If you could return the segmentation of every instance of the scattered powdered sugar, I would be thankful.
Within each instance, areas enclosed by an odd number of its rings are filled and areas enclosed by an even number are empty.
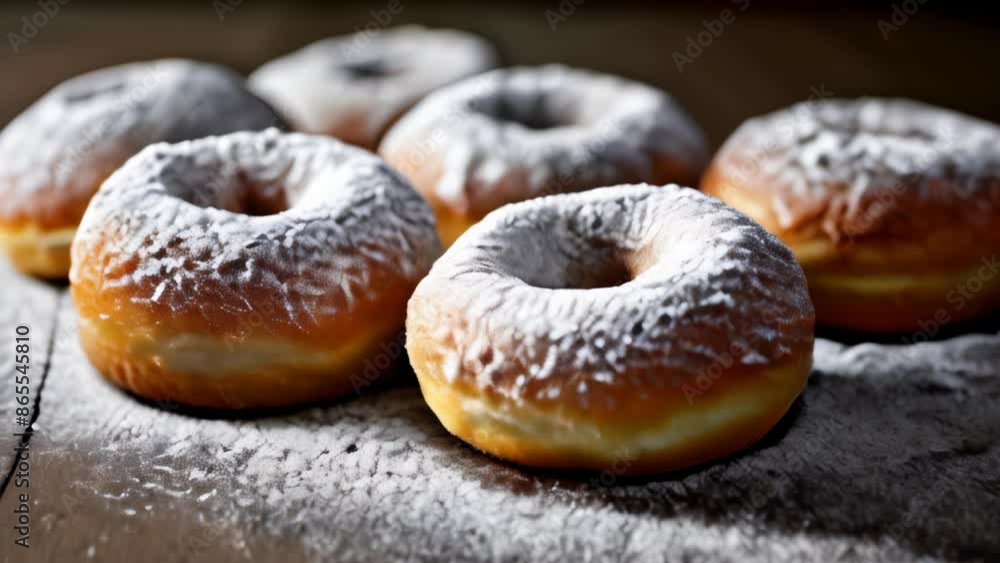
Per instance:
[[[450,86],[428,96],[391,129],[378,150],[388,161],[409,177],[421,176],[420,169],[429,163],[440,163],[443,172],[433,175],[432,184],[415,186],[458,213],[480,216],[504,204],[540,196],[630,182],[694,182],[707,160],[707,151],[702,132],[672,98],[658,89],[610,75],[555,65],[497,70]],[[685,177],[658,178],[657,167],[667,158],[675,160]]]
[[[875,345],[848,347],[818,339],[815,372],[797,407],[760,446],[742,455],[683,472],[638,480],[620,478],[614,464],[598,476],[531,471],[498,462],[446,434],[413,385],[331,405],[269,416],[223,418],[142,403],[101,380],[73,339],[58,339],[40,410],[43,427],[32,439],[32,454],[42,461],[31,483],[40,506],[59,507],[47,514],[45,530],[67,551],[78,538],[83,552],[100,538],[98,554],[109,561],[145,553],[165,561],[213,560],[368,561],[636,561],[682,560],[766,563],[772,561],[941,561],[996,553],[997,493],[990,485],[1000,453],[997,437],[997,335],[977,335],[917,346],[901,371],[895,358],[911,347]],[[930,384],[941,373],[949,373],[958,383],[943,389]],[[64,299],[63,321],[72,322],[73,307]]]
[[[637,185],[608,187],[581,193],[551,196],[500,208],[468,231],[434,266],[411,298],[407,322],[408,331],[418,330],[440,347],[448,380],[464,378],[517,399],[571,394],[581,401],[607,384],[633,385],[640,389],[680,385],[684,381],[660,381],[655,374],[669,367],[695,376],[713,363],[760,364],[790,360],[792,355],[811,348],[813,312],[802,271],[787,248],[756,223],[714,199],[686,187]],[[623,377],[627,369],[650,375]]]
[[[492,46],[483,39],[468,33],[454,30],[435,30],[410,25],[380,31],[373,38],[363,32],[318,41],[290,54],[265,64],[253,73],[249,79],[250,87],[277,106],[301,131],[334,134],[339,128],[354,126],[359,120],[367,129],[365,146],[373,147],[390,122],[431,91],[455,81],[494,68],[497,58]]]
[[[783,228],[793,228],[818,216],[826,232],[835,239],[842,235],[892,231],[911,232],[913,228],[903,220],[907,213],[888,213],[924,208],[924,213],[908,213],[929,220],[941,218],[943,225],[961,223],[990,230],[997,220],[1000,207],[1000,127],[963,114],[904,99],[858,99],[800,103],[789,108],[747,121],[731,135],[716,157],[716,164],[724,174],[723,181],[734,187],[760,192],[765,201],[769,196],[771,206]]]
[[[242,77],[224,67],[184,60],[167,59],[111,67],[84,74],[58,85],[11,122],[0,135],[0,218],[14,218],[29,214],[32,220],[46,224],[65,219],[67,212],[75,223],[89,199],[108,175],[145,146],[157,142],[174,142],[243,130],[257,130],[283,125],[279,117],[264,103],[247,90]],[[66,208],[79,210],[74,218]]]
[[[260,133],[240,133],[171,145],[161,143],[147,148],[115,173],[95,196],[81,224],[73,249],[73,283],[87,279],[109,295],[129,296],[133,303],[157,304],[174,313],[200,312],[209,318],[225,313],[249,313],[262,308],[249,297],[265,292],[276,321],[303,327],[311,318],[350,311],[358,302],[377,298],[382,279],[371,279],[372,271],[392,272],[416,284],[441,252],[430,208],[403,178],[372,154],[326,137],[279,133],[273,129]]]

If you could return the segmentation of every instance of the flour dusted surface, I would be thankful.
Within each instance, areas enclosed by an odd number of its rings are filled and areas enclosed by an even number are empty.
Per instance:
[[[1000,457],[995,404],[1000,395],[995,373],[999,336],[977,335],[910,347],[873,344],[850,346],[817,340],[816,369],[799,405],[763,443],[747,454],[692,471],[639,480],[522,470],[471,451],[441,428],[413,385],[299,412],[228,418],[142,403],[105,383],[87,362],[70,330],[75,317],[70,302],[63,298],[62,324],[34,438],[32,491],[45,515],[38,525],[46,539],[31,548],[42,560],[114,560],[140,553],[165,563],[207,559],[227,563],[246,560],[299,562],[337,561],[541,561],[674,561],[751,563],[994,560],[1000,551],[996,535],[1000,502],[993,486]]]

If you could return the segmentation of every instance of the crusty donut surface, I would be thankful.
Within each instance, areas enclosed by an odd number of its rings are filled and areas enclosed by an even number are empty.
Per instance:
[[[536,197],[631,182],[694,184],[709,159],[701,130],[667,94],[652,87],[610,75],[554,65],[496,70],[443,89],[428,97],[391,128],[378,152],[412,181],[434,207],[442,239],[447,247],[469,226],[502,205]]]
[[[465,32],[408,25],[374,32],[364,31],[318,41],[297,51],[267,63],[251,74],[249,81],[253,89],[287,115],[296,129],[305,132],[330,135],[350,143],[374,150],[386,129],[401,114],[433,90],[463,78],[495,68],[497,58],[492,46],[483,39]]]
[[[110,380],[145,397],[214,408],[273,407],[343,396],[370,383],[366,361],[382,367],[394,358],[379,358],[402,329],[407,298],[441,251],[430,208],[403,178],[371,154],[329,138],[269,132],[239,133],[177,144],[156,144],[143,151],[110,178],[92,200],[72,247],[71,289],[79,313],[81,343],[94,364]]]
[[[985,314],[1000,305],[1000,274],[994,264],[1000,241],[1000,127],[968,116],[908,100],[864,99],[808,102],[746,122],[730,138],[716,156],[702,183],[702,188],[751,216],[792,248],[806,272],[820,324],[870,331],[915,331],[930,323],[953,322]]]
[[[243,130],[259,130],[283,124],[270,108],[246,89],[242,77],[222,67],[190,61],[169,59],[110,67],[85,74],[60,84],[17,117],[0,134],[0,241],[15,265],[24,272],[47,277],[65,277],[69,269],[69,248],[76,228],[92,196],[111,173],[148,144],[161,141],[172,142]]]
[[[425,398],[448,431],[488,453],[529,466],[614,470],[620,473],[661,472],[715,459],[750,446],[779,420],[802,389],[811,366],[814,316],[802,272],[788,248],[745,216],[689,188],[638,185],[602,188],[578,194],[551,196],[504,207],[492,213],[462,236],[434,266],[408,303],[407,348]]]

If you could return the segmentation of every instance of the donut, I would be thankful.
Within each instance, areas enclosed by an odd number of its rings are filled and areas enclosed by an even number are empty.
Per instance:
[[[0,134],[0,242],[16,268],[41,277],[65,278],[69,269],[69,250],[73,235],[91,197],[111,173],[146,146],[159,141],[173,142],[242,130],[259,130],[284,124],[268,105],[250,93],[239,75],[222,67],[190,61],[169,59],[115,66],[85,74],[61,83],[13,120]]]
[[[429,93],[447,84],[495,68],[497,59],[493,47],[483,39],[468,33],[443,29],[435,30],[410,25],[380,31],[376,34],[363,32],[321,40],[264,65],[251,74],[249,81],[251,88],[282,111],[299,131],[333,136],[347,142],[373,150],[389,125],[400,115]]]
[[[471,225],[499,206],[536,197],[631,182],[695,184],[709,158],[703,136],[697,126],[667,94],[654,88],[618,77],[556,65],[503,69],[466,80],[430,95],[394,125],[378,149],[381,156],[407,176],[434,207],[442,240],[447,247]]]
[[[814,315],[803,272],[786,246],[744,215],[690,188],[631,185],[544,197],[499,208],[471,228],[448,249],[416,289],[408,305],[406,346],[425,400],[449,432],[488,454],[531,467],[613,471],[619,474],[658,473],[707,462],[751,446],[780,420],[804,386],[812,361]]]
[[[112,382],[142,397],[200,407],[224,409],[278,407],[347,396],[371,382],[370,365],[383,367],[403,354],[398,341],[409,295],[441,252],[430,207],[404,179],[373,154],[326,137],[270,131],[243,132],[175,144],[155,144],[140,152],[105,182],[85,213],[72,248],[71,291],[78,311],[81,346],[95,367]]]
[[[958,113],[902,98],[811,101],[747,121],[733,133],[714,158],[700,188],[744,212],[781,239],[792,249],[805,271],[820,325],[853,331],[891,333],[933,330],[938,326],[986,315],[1000,306],[1000,278],[995,254],[1000,244],[1000,126]]]

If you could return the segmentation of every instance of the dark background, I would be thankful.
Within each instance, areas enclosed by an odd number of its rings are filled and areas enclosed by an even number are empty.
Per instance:
[[[998,19],[986,2],[947,2],[943,0],[866,2],[766,2],[759,0],[651,3],[586,0],[552,30],[545,11],[559,12],[560,0],[521,2],[445,2],[425,0],[400,0],[404,8],[390,24],[419,23],[472,30],[496,42],[506,65],[560,62],[615,73],[659,85],[680,100],[704,127],[715,146],[745,118],[807,98],[818,90],[840,97],[868,95],[912,97],[1000,122],[1000,82],[994,79],[1000,65]],[[0,9],[0,124],[5,123],[53,85],[80,72],[120,62],[172,56],[218,61],[246,72],[273,57],[323,37],[361,29],[373,19],[371,11],[385,9],[389,0],[354,2],[276,2],[243,0],[220,19],[212,0],[117,3],[71,0],[15,54],[7,34],[21,32],[24,17],[41,10],[35,1],[5,2]],[[704,30],[703,20],[716,20],[727,7],[736,18],[680,73],[671,54],[685,51],[688,39]],[[885,40],[877,21],[891,21],[895,6],[918,9]]]

